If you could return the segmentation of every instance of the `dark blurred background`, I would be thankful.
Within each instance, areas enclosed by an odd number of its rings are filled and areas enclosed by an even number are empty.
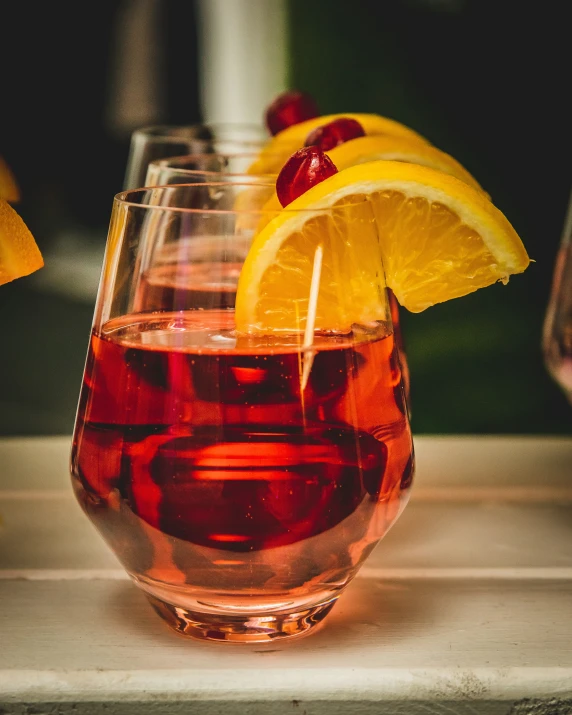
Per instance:
[[[415,315],[401,312],[412,377],[412,425],[415,433],[572,433],[572,408],[544,369],[540,347],[541,331],[571,184],[571,112],[566,90],[570,67],[565,3],[526,4],[501,0],[364,0],[352,3],[342,0],[266,0],[266,4],[286,13],[286,85],[312,92],[323,112],[377,112],[403,122],[458,159],[486,189],[520,234],[534,263],[506,286],[497,285]],[[0,287],[0,435],[69,434],[72,429],[113,195],[122,189],[131,130],[155,123],[188,124],[213,118],[206,115],[200,92],[201,0],[131,0],[99,3],[10,3],[2,10],[0,151],[16,175],[24,197],[16,208],[35,236],[47,263],[39,273]],[[247,47],[253,36],[242,30],[236,41]],[[245,12],[256,12],[256,0],[244,0]]]

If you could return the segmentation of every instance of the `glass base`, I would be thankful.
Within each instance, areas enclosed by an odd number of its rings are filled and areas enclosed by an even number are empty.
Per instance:
[[[294,613],[280,613],[272,615],[267,613],[253,614],[239,614],[200,612],[170,604],[146,592],[146,596],[157,613],[171,628],[180,634],[197,639],[221,642],[246,643],[255,644],[304,636],[315,631],[335,605],[338,597]]]

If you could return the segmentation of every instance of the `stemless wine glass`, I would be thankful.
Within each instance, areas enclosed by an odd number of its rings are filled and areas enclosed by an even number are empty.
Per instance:
[[[367,205],[348,204],[318,211],[291,211],[297,222],[314,221],[323,238],[319,246],[339,246],[339,254],[324,253],[323,264],[314,261],[313,283],[306,296],[287,285],[285,299],[314,316],[294,331],[261,334],[235,330],[234,310],[238,276],[256,227],[272,218],[261,210],[238,209],[243,192],[265,191],[264,185],[232,183],[179,184],[124,191],[115,197],[75,428],[71,458],[72,483],[79,503],[159,615],[178,633],[214,641],[261,642],[309,633],[320,623],[406,504],[414,472],[414,452],[386,291],[376,280],[383,274],[373,213]],[[335,331],[320,329],[320,276],[327,272],[328,308],[339,301],[339,309],[349,311],[345,286],[357,240],[374,257],[366,269],[357,265],[355,278],[376,281],[376,320]]]
[[[262,126],[245,124],[212,123],[210,124],[175,125],[155,125],[140,128],[132,132],[123,188],[127,190],[142,187],[149,163],[155,160],[181,155],[219,152],[224,153],[253,152],[261,148],[269,140],[269,134]]]
[[[572,404],[572,192],[570,193],[568,208],[554,269],[552,286],[543,327],[542,345],[545,364],[548,371]]]

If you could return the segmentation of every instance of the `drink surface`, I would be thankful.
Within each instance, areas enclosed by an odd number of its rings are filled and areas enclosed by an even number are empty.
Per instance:
[[[182,310],[207,310],[233,308],[235,303],[237,283],[242,265],[242,258],[230,255],[231,260],[187,263],[180,264],[169,262],[151,268],[143,273],[137,293],[135,304],[135,311]],[[394,337],[399,357],[401,372],[408,404],[411,408],[410,387],[410,375],[403,336],[401,328],[399,305],[392,291],[387,291],[391,313]]]
[[[176,312],[139,313],[112,320],[92,334],[74,435],[72,474],[79,501],[134,577],[170,583],[189,583],[207,589],[279,591],[349,578],[400,513],[413,476],[413,451],[394,336],[383,324],[355,330],[353,335],[318,335],[310,351],[301,348],[299,337],[237,338],[233,331],[233,310],[196,310]],[[306,385],[302,378],[306,360],[312,361]]]

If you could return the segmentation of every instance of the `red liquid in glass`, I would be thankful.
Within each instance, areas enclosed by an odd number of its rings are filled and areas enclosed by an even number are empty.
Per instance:
[[[155,267],[143,274],[135,305],[135,310],[144,312],[149,311],[234,308],[238,278],[243,262],[228,262],[211,262],[188,264],[171,264]],[[403,382],[409,408],[410,406],[410,375],[400,321],[400,311],[398,302],[392,291],[388,289],[388,295],[396,346],[399,356]]]
[[[80,503],[131,574],[145,590],[161,598],[170,588],[180,601],[185,588],[185,603],[204,602],[210,592],[242,608],[255,593],[258,604],[287,598],[294,603],[340,591],[401,512],[413,477],[413,451],[394,336],[382,326],[354,336],[316,336],[311,373],[304,389],[301,384],[302,364],[307,358],[295,338],[235,338],[232,310],[200,310],[183,312],[135,314],[110,321],[91,337],[73,442],[72,477]]]

